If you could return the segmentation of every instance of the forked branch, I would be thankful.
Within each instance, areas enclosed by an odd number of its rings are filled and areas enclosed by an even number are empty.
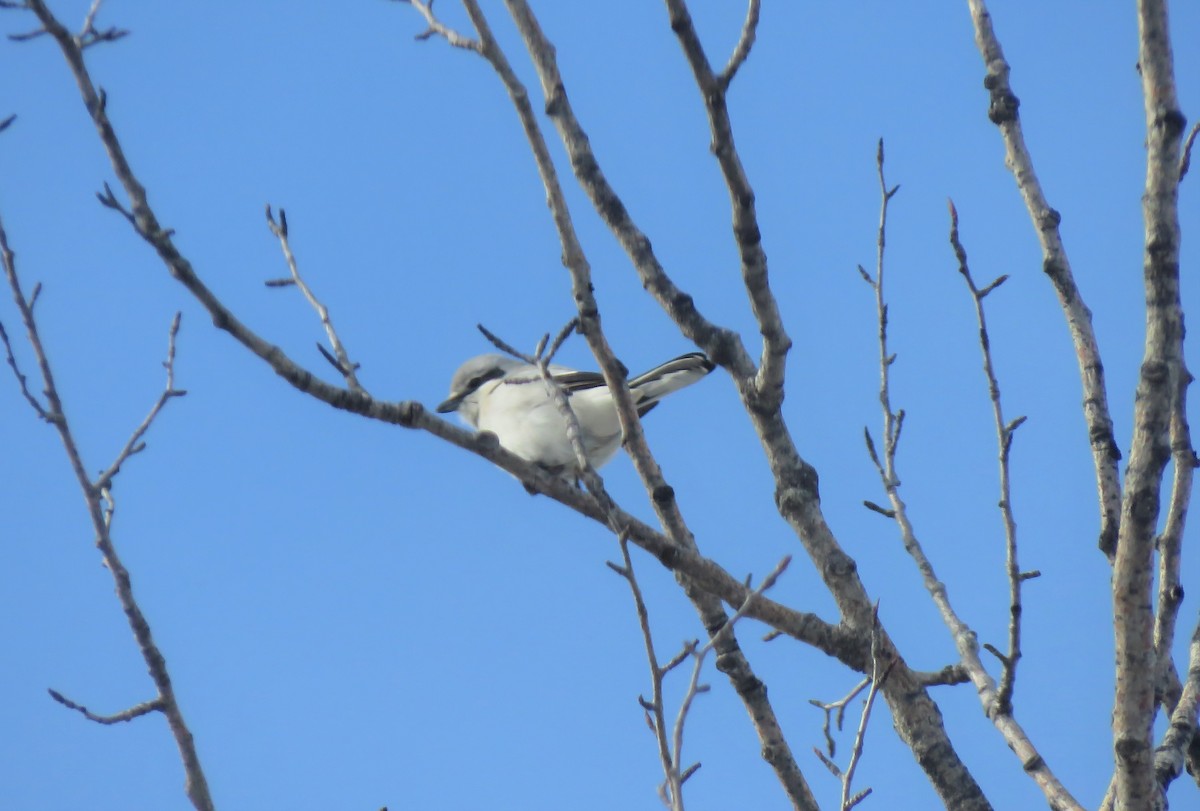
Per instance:
[[[1006,150],[1005,164],[1011,170],[1036,232],[1041,247],[1044,271],[1054,287],[1074,343],[1084,395],[1084,416],[1091,446],[1099,497],[1100,519],[1099,547],[1111,562],[1115,554],[1120,516],[1121,486],[1118,474],[1118,461],[1122,458],[1115,439],[1108,403],[1104,371],[1090,313],[1077,286],[1059,229],[1061,215],[1047,202],[1024,139],[1018,111],[1020,103],[1009,83],[1010,68],[1006,61],[984,0],[969,0],[977,47],[985,63],[986,73],[984,84],[990,93],[989,118],[1000,130]]]
[[[1011,713],[1011,707],[1001,701],[996,683],[982,663],[976,633],[958,614],[950,601],[945,585],[938,578],[931,562],[918,538],[899,490],[900,482],[896,460],[902,411],[893,410],[890,391],[890,369],[896,358],[887,341],[888,307],[884,293],[886,276],[884,263],[888,206],[898,187],[888,187],[884,174],[884,154],[881,141],[876,156],[881,202],[877,242],[877,269],[873,280],[866,272],[862,274],[874,290],[879,331],[880,401],[884,419],[884,449],[880,455],[868,436],[868,447],[890,505],[890,513],[896,522],[905,549],[914,560],[925,586],[951,635],[963,667],[974,685],[984,710],[1029,775],[1033,778],[1052,807],[1057,810],[1082,808],[1053,772]]]
[[[315,311],[325,331],[333,351],[333,356],[318,343],[317,348],[325,358],[343,377],[349,390],[357,394],[367,394],[357,379],[358,363],[352,362],[345,347],[332,323],[328,309],[314,294],[299,272],[296,260],[290,245],[287,217],[284,209],[280,208],[278,222],[274,216],[269,204],[266,208],[266,217],[270,231],[279,241],[290,275],[286,281],[298,288]],[[286,286],[278,281],[267,282],[270,287]]]
[[[969,268],[966,251],[959,237],[958,214],[953,202],[949,200],[950,226],[950,239],[958,264],[958,269],[967,285],[972,297],[978,325],[984,372],[997,436],[1000,498],[998,503],[1005,535],[1005,564],[1009,590],[1008,648],[1004,655],[989,647],[1002,663],[1000,683],[995,698],[997,712],[1010,716],[1018,662],[1021,657],[1022,585],[1028,577],[1023,576],[1018,562],[1016,528],[1012,504],[1010,476],[1010,454],[1015,431],[1026,420],[1024,416],[1008,421],[1004,419],[999,385],[994,366],[984,308],[984,298],[1006,281],[1007,277],[1002,275],[983,288],[977,287]]]
[[[118,555],[110,533],[113,506],[110,491],[111,482],[123,462],[143,447],[142,438],[167,401],[184,393],[174,388],[175,336],[178,330],[179,316],[172,321],[166,365],[167,385],[147,417],[135,430],[111,466],[95,480],[91,480],[65,412],[34,315],[34,299],[24,295],[17,273],[14,254],[10,248],[3,226],[0,222],[0,252],[4,273],[41,375],[45,405],[27,396],[37,415],[53,425],[63,444],[69,464],[84,495],[98,550],[114,581],[117,596],[157,691],[156,699],[114,716],[98,716],[51,690],[54,699],[99,723],[113,723],[134,718],[152,711],[163,712],[180,753],[186,777],[185,790],[196,811],[212,811],[213,803],[192,737],[174,693],[164,657],[153,638],[149,624],[134,596],[130,575]],[[25,382],[13,360],[11,364],[23,390],[27,391]],[[14,357],[7,333],[2,333],[10,360]]]

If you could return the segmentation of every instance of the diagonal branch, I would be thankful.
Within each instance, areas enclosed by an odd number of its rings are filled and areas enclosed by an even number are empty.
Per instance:
[[[455,30],[441,23],[434,14],[432,8],[433,4],[432,0],[425,2],[421,0],[395,0],[399,2],[409,3],[425,19],[427,26],[425,31],[415,36],[416,41],[424,41],[436,36],[441,37],[451,46],[478,53],[482,53],[482,46],[479,41],[462,35]]]
[[[500,447],[492,438],[471,432],[439,418],[414,401],[389,402],[355,394],[321,380],[241,322],[197,276],[190,262],[176,249],[170,232],[159,226],[144,189],[133,172],[103,108],[97,104],[97,92],[81,56],[70,37],[39,0],[30,0],[51,23],[49,27],[68,62],[116,175],[132,202],[132,223],[141,237],[158,253],[170,274],[200,302],[217,325],[267,364],[297,390],[338,409],[402,427],[424,431],[491,462],[583,516],[607,525],[609,519],[590,495]],[[684,573],[729,605],[742,606],[750,589],[711,560],[675,544],[665,536],[626,512],[617,515],[628,537],[671,571]],[[855,635],[812,614],[791,609],[764,597],[754,602],[747,615],[846,662],[865,662],[865,653]]]
[[[102,473],[93,485],[97,491],[102,491],[108,489],[114,477],[129,457],[142,451],[146,446],[141,440],[168,401],[173,398],[187,395],[186,390],[176,389],[174,385],[174,364],[176,349],[176,339],[180,325],[181,315],[178,311],[173,319],[168,332],[168,353],[163,365],[167,372],[167,380],[163,390],[147,415],[134,431],[111,465]]]
[[[1154,754],[1154,767],[1155,779],[1163,795],[1172,782],[1183,774],[1188,748],[1197,734],[1197,716],[1200,711],[1200,623],[1193,633],[1189,649],[1189,665],[1187,675],[1180,698],[1170,716],[1170,725]]]
[[[17,274],[13,253],[9,247],[3,227],[0,222],[0,253],[6,278],[13,295],[41,374],[46,405],[34,410],[56,429],[85,500],[95,536],[95,544],[114,581],[117,596],[158,693],[155,708],[163,712],[181,755],[186,776],[185,791],[197,811],[212,811],[213,804],[192,736],[175,695],[164,657],[153,638],[149,624],[133,594],[131,577],[119,558],[110,533],[111,503],[108,487],[115,470],[95,482],[89,479],[83,459],[65,413],[33,313],[33,300],[23,295]],[[171,338],[168,363],[173,362],[175,321]],[[159,404],[143,424],[146,428],[160,409]],[[168,391],[172,391],[171,368],[168,364]],[[165,395],[160,402],[164,404],[172,395]]]
[[[850,795],[855,773],[864,751],[865,735],[873,707],[882,683],[886,681],[894,662],[883,660],[878,631],[872,635],[872,644],[870,688],[862,710],[851,751],[851,758],[842,777],[841,811],[850,811],[873,791],[870,787]]]
[[[1075,281],[1059,229],[1061,215],[1048,204],[1026,145],[1018,114],[1019,102],[1009,83],[1009,68],[996,35],[984,0],[968,0],[975,31],[976,45],[983,58],[987,72],[984,83],[990,94],[989,118],[1000,128],[1006,151],[1005,164],[1010,168],[1035,228],[1042,251],[1043,269],[1053,285],[1065,316],[1077,356],[1084,396],[1083,411],[1088,431],[1097,481],[1100,513],[1099,547],[1111,562],[1115,553],[1120,516],[1121,492],[1118,465],[1121,455],[1115,440],[1108,404],[1104,370],[1089,310],[1084,303]]]
[[[40,401],[30,392],[26,375],[21,371],[13,350],[10,339],[2,323],[0,323],[0,342],[5,346],[6,361],[14,374],[22,394],[29,405],[42,420],[51,422],[50,415]],[[2,261],[7,265],[15,260],[7,246],[7,240],[0,227],[0,243],[4,244],[5,254]],[[15,294],[18,299],[22,297],[19,289]]]
[[[699,38],[684,0],[666,0],[672,30],[679,40],[692,71],[704,102],[712,138],[711,149],[717,160],[730,195],[733,232],[740,253],[742,275],[763,340],[760,364],[754,387],[755,398],[763,408],[774,408],[782,400],[785,375],[786,357],[791,345],[769,283],[766,254],[762,247],[753,190],[736,148],[726,101],[726,92],[733,73],[715,75]],[[758,10],[755,3],[751,3],[742,35],[727,71],[734,71],[748,53],[757,26]]]
[[[359,364],[352,362],[332,323],[328,309],[315,295],[299,273],[297,263],[289,242],[287,218],[284,209],[280,208],[278,223],[274,217],[270,204],[266,208],[266,216],[271,233],[279,240],[290,274],[290,282],[298,288],[317,314],[336,357],[331,359],[323,347],[318,346],[324,356],[329,359],[346,381],[347,387],[353,393],[366,393],[356,377]]]
[[[718,85],[722,93],[726,92],[737,72],[748,57],[755,41],[760,17],[761,5],[761,0],[749,0],[746,16],[740,36],[728,62],[717,78]]]

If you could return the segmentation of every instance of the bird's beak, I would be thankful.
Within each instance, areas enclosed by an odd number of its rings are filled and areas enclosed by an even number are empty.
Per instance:
[[[458,395],[449,398],[436,407],[436,411],[443,414],[452,412],[457,410],[462,400],[462,395]]]

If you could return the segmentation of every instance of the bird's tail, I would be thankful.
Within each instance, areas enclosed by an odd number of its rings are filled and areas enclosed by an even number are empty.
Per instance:
[[[638,414],[643,415],[661,399],[670,393],[694,383],[708,374],[716,367],[704,354],[696,352],[683,355],[660,365],[634,378],[630,379],[628,385],[638,399]]]

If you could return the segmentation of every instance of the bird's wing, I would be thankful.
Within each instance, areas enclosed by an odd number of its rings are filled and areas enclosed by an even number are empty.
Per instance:
[[[605,380],[602,374],[595,372],[564,370],[553,372],[553,378],[568,394],[578,391],[592,389],[605,386]]]

